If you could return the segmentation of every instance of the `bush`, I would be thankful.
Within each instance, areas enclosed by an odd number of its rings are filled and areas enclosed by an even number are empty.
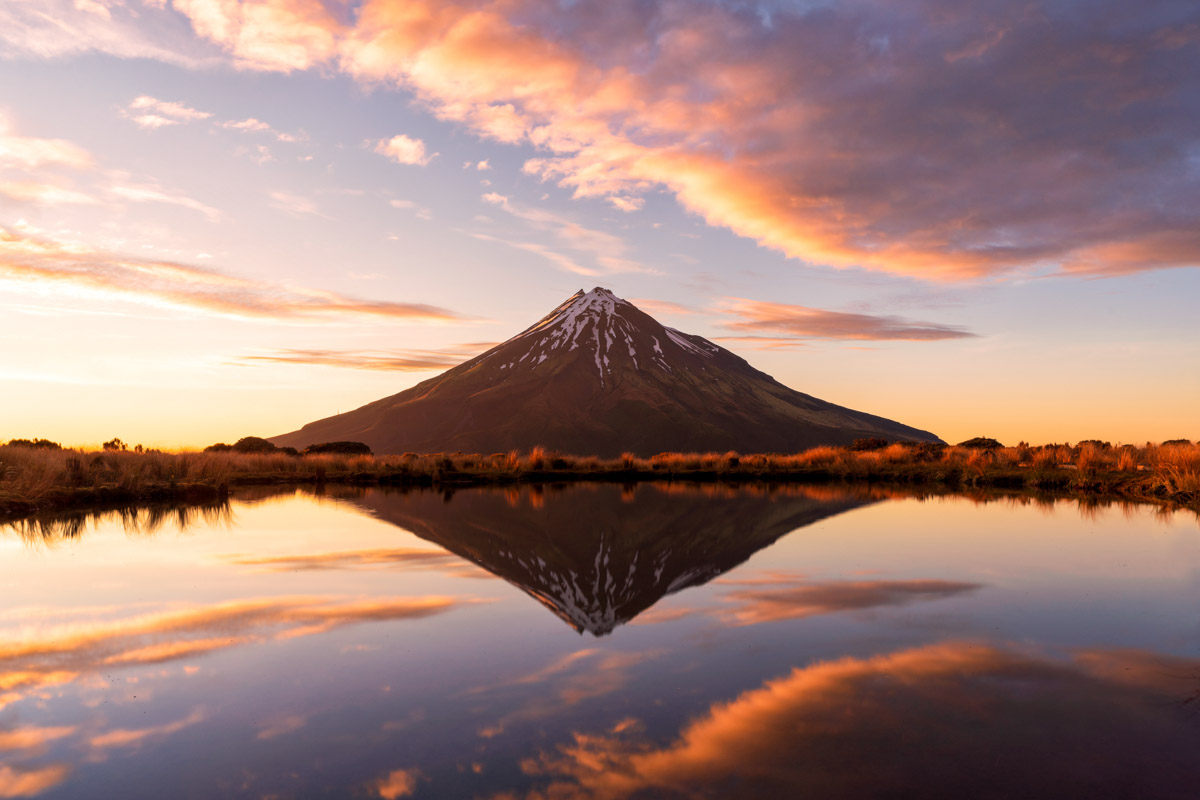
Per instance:
[[[103,443],[103,449],[109,451],[124,451],[128,449],[127,445],[121,439],[114,437],[113,439]]]
[[[1001,443],[993,438],[983,437],[975,437],[959,443],[957,446],[963,448],[988,450],[999,449],[1003,447]]]
[[[344,441],[311,444],[302,451],[304,455],[317,454],[337,454],[360,455],[371,455],[372,451],[368,445],[362,442]]]
[[[205,448],[203,452],[212,453],[233,452],[233,446],[226,443],[216,443]]]
[[[278,449],[274,444],[263,438],[250,436],[238,440],[232,447],[233,452],[246,453],[269,453],[274,452]]]
[[[1189,446],[1193,443],[1187,439],[1173,439],[1162,442],[1162,446]]]
[[[851,451],[860,452],[875,451],[884,449],[890,444],[889,440],[881,438],[870,437],[855,439],[849,448]]]
[[[8,442],[8,446],[15,447],[23,447],[32,449],[47,450],[62,450],[61,444],[45,439],[40,438],[35,440],[23,439],[13,439]]]

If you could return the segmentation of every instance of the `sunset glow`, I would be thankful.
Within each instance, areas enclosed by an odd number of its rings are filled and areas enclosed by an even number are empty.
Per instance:
[[[669,325],[712,339],[796,390],[931,431],[952,443],[975,435],[1034,442],[1196,439],[1200,389],[1200,11],[1194,2],[1097,0],[1088,4],[858,0],[801,2],[470,0],[15,0],[0,6],[0,437],[46,437],[68,444],[96,444],[114,436],[155,447],[190,447],[286,432],[410,387],[514,335],[579,289],[604,285]]]

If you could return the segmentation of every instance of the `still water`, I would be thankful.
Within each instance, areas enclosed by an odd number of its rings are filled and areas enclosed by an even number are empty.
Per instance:
[[[224,508],[50,521],[0,529],[0,797],[92,798],[237,797],[517,798],[780,797],[1197,797],[1200,792],[1200,531],[1195,514],[1165,513],[1146,506],[1083,508],[1072,502],[890,497],[825,489],[734,490],[708,487],[602,485],[557,490],[463,491],[452,495],[367,491],[246,495]]]

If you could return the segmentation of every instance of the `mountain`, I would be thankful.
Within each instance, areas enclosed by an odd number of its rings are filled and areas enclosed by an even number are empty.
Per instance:
[[[875,501],[861,494],[840,494],[827,488],[786,487],[772,494],[716,491],[719,487],[650,484],[631,489],[608,485],[543,492],[538,487],[504,490],[474,489],[453,494],[452,500],[435,492],[343,491],[338,498],[434,543],[520,588],[578,632],[602,637],[647,610],[665,596],[707,582],[745,562],[754,553],[801,528]]]
[[[789,452],[820,445],[842,445],[864,437],[939,442],[935,435],[877,416],[841,407],[790,389],[727,350],[699,336],[670,329],[604,288],[581,290],[528,329],[475,358],[400,393],[270,439],[277,445],[302,448],[315,443],[346,440],[366,442],[376,453],[423,452],[497,452],[541,446],[564,452],[614,457],[626,451],[645,456],[667,451]]]

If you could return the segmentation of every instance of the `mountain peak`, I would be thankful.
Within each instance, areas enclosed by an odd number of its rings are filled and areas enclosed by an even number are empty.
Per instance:
[[[700,336],[668,328],[610,290],[598,286],[589,291],[579,290],[532,326],[486,352],[408,390],[273,439],[276,444],[302,447],[319,441],[364,441],[377,452],[495,452],[540,445],[567,452],[611,456],[626,451],[649,455],[668,450],[697,451],[787,452],[822,444],[848,444],[858,437],[882,437],[894,440],[939,441],[934,435],[882,418],[834,405],[788,388],[729,351]]]

